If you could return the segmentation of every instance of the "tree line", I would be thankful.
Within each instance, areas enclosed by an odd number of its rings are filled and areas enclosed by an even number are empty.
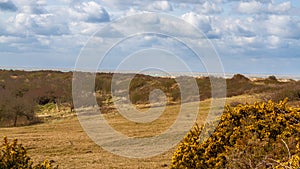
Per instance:
[[[61,105],[68,105],[72,111],[72,82],[73,72],[45,71],[36,71],[0,70],[0,126],[15,126],[32,124],[42,122],[36,115],[38,105],[45,105],[49,103],[55,104],[58,112]],[[299,104],[300,98],[300,81],[290,80],[287,82],[278,81],[274,75],[264,79],[251,80],[240,74],[235,74],[232,78],[226,79],[227,91],[227,97],[235,96],[245,94],[260,94],[260,97],[266,100],[270,99],[276,101],[284,99],[286,97],[290,98],[290,103]],[[180,89],[174,78],[158,77],[137,74],[131,81],[129,88],[129,97],[132,103],[137,104],[144,104],[149,102],[149,94],[154,89],[161,89],[166,95],[168,99],[167,104],[175,104],[181,102],[180,93]],[[111,85],[113,73],[97,73],[95,81],[95,89],[96,97],[99,107],[109,111],[113,105],[111,97]],[[222,80],[221,78],[213,77],[200,77],[195,79],[199,87],[200,100],[204,100],[211,97],[211,86],[210,82],[211,78],[216,78],[213,80]],[[192,96],[188,99],[183,101],[193,101],[194,96]],[[191,78],[189,77],[179,77],[182,78]],[[126,78],[126,73],[123,77]]]

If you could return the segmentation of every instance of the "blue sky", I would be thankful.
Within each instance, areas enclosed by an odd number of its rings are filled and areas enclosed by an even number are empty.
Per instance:
[[[61,68],[73,70],[80,51],[93,34],[100,30],[108,24],[118,19],[118,18],[145,12],[154,12],[170,14],[192,24],[200,30],[207,36],[214,46],[221,59],[225,72],[230,73],[255,73],[278,74],[300,74],[300,1],[274,0],[209,0],[191,0],[181,1],[177,0],[159,1],[145,0],[141,1],[127,0],[55,0],[0,0],[0,68],[28,68],[51,69]],[[187,53],[184,60],[192,65],[195,60]],[[115,59],[108,59],[106,68],[114,64]],[[152,55],[146,54],[142,57],[149,59]],[[192,71],[204,71],[195,67]],[[126,48],[131,48],[129,43]],[[153,40],[148,43],[155,43]]]

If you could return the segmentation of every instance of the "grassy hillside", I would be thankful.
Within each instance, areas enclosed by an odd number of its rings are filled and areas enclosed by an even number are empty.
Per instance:
[[[46,71],[32,71],[34,72],[0,70],[0,90],[2,97],[0,97],[0,126],[16,126],[32,124],[42,122],[42,119],[36,117],[36,113],[41,111],[40,107],[49,104],[55,104],[56,111],[60,112],[62,108],[68,107],[71,111],[73,107],[72,100],[72,72]],[[266,79],[254,80],[249,80],[248,78],[238,74],[229,79],[226,79],[227,87],[227,97],[236,96],[246,94],[260,94],[266,100],[271,99],[275,101],[281,100],[286,97],[290,98],[292,104],[297,105],[300,98],[300,82],[291,80],[286,82],[280,82],[273,75]],[[160,89],[167,95],[167,105],[177,104],[181,102],[180,91],[175,79],[171,78],[154,77],[145,75],[136,75],[130,83],[129,89],[130,99],[132,103],[139,105],[144,105],[149,103],[149,93],[154,89]],[[104,113],[110,113],[114,108],[111,98],[111,83],[113,74],[109,73],[98,73],[95,80],[95,90],[98,104]],[[200,99],[204,100],[211,97],[211,87],[210,78],[206,77],[196,78],[196,81],[199,87]],[[193,92],[186,102],[191,101],[198,95],[193,96]],[[123,74],[124,80],[129,75]]]
[[[5,136],[11,139],[18,138],[20,142],[28,147],[28,151],[32,158],[37,162],[41,162],[45,159],[50,159],[62,168],[169,168],[171,165],[171,159],[176,147],[163,154],[152,158],[144,159],[130,159],[117,156],[107,152],[97,145],[86,135],[76,117],[76,112],[73,111],[72,96],[71,92],[72,88],[72,72],[44,71],[36,71],[32,72],[0,70],[0,137]],[[119,114],[114,106],[111,94],[111,85],[113,74],[109,73],[98,73],[95,80],[95,93],[98,104],[104,117],[110,125],[118,131],[126,135],[133,137],[147,137],[157,135],[166,130],[174,121],[180,108],[180,104],[189,104],[189,106],[196,106],[200,104],[200,108],[197,120],[197,125],[202,125],[207,117],[208,111],[210,110],[211,92],[210,78],[206,77],[200,77],[195,79],[199,87],[200,98],[201,102],[193,102],[193,95],[187,100],[181,101],[179,87],[174,78],[156,77],[144,75],[136,75],[130,83],[129,89],[130,99],[133,104],[142,111],[149,109],[149,93],[154,89],[161,89],[167,97],[167,106],[160,118],[150,123],[142,124],[127,121],[126,119]],[[277,101],[289,97],[290,101],[288,104],[294,106],[300,106],[300,81],[288,80],[283,82],[277,79],[273,76],[263,79],[249,79],[243,75],[237,74],[231,78],[225,79],[227,86],[227,104],[234,107],[238,105],[258,101],[266,102],[270,99]],[[218,113],[223,112],[223,108],[217,107],[213,107],[214,112]],[[122,74],[123,79],[129,78],[129,74]],[[214,80],[223,80],[217,78]],[[159,106],[154,109],[160,109]]]

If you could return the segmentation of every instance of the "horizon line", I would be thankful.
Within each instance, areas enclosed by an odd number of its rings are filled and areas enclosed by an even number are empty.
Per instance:
[[[72,72],[83,72],[102,73],[137,73],[139,74],[152,75],[148,73],[155,73],[157,76],[162,75],[162,76],[167,74],[157,71],[150,71],[130,70],[112,70],[108,69],[104,70],[98,70],[95,72],[95,70],[81,69],[83,70],[77,70],[76,71],[74,67],[64,67],[66,68],[60,67],[43,67],[45,68],[37,67],[30,67],[4,66],[0,66],[0,70],[11,70],[16,71],[14,70],[23,71],[51,71]],[[210,74],[211,75],[219,75],[224,74],[226,77],[235,75],[236,74],[241,74],[251,78],[262,78],[270,76],[275,76],[279,78],[284,78],[293,77],[292,79],[300,80],[300,74],[284,73],[286,74],[280,73],[270,73],[264,72],[260,73],[238,72],[222,72],[218,73],[214,72],[209,72],[211,73],[205,72],[195,71],[189,72],[173,71],[169,71],[170,73],[174,73],[178,75],[178,76],[183,75],[187,75],[202,76]]]

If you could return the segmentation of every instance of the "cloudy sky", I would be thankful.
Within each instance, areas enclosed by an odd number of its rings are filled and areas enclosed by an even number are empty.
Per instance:
[[[255,73],[278,74],[300,74],[300,1],[296,0],[240,0],[189,0],[181,1],[177,0],[161,1],[145,0],[141,1],[129,0],[79,0],[75,1],[69,0],[0,0],[0,68],[8,68],[68,69],[72,70],[80,51],[95,32],[99,31],[107,25],[121,18],[128,16],[146,12],[165,13],[179,18],[193,25],[207,36],[215,48],[221,59],[225,72],[230,73]],[[185,62],[193,62],[187,51]],[[113,64],[114,58],[107,62],[107,70]],[[148,53],[140,57],[152,58]],[[130,49],[130,43],[125,47]],[[193,71],[203,71],[199,70],[193,68]],[[152,41],[148,43],[156,43]]]

